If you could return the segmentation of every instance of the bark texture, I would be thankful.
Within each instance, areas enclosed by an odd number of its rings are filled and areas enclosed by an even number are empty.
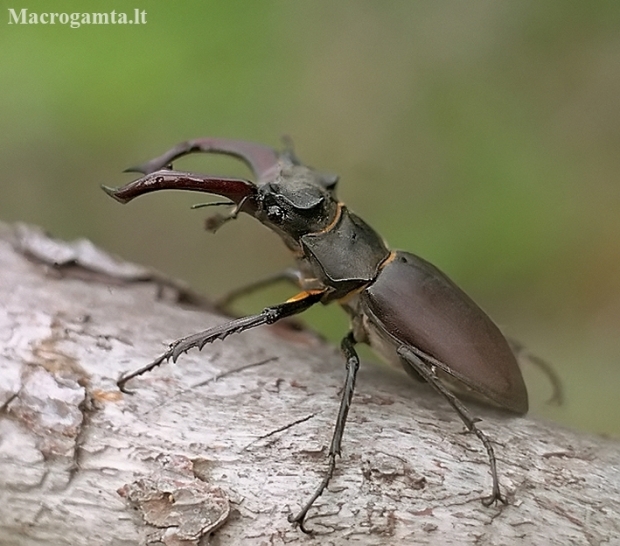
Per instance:
[[[336,473],[330,487],[311,510],[307,524],[316,534],[307,537],[287,522],[289,512],[299,510],[322,477],[345,372],[340,352],[311,333],[274,326],[247,332],[186,355],[132,382],[133,396],[121,394],[114,383],[121,373],[141,366],[162,352],[170,341],[227,320],[207,310],[190,291],[146,269],[112,258],[86,241],[70,243],[54,240],[31,226],[0,226],[0,545],[245,545],[318,544],[515,545],[620,545],[620,444],[606,439],[580,434],[535,419],[509,417],[486,407],[472,407],[495,446],[502,488],[511,500],[508,506],[485,508],[479,501],[491,488],[487,456],[476,436],[465,433],[455,413],[426,386],[413,383],[403,374],[371,365],[362,365]]]

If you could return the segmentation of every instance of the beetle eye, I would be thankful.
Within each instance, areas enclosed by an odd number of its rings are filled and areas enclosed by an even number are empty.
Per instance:
[[[267,216],[270,221],[274,223],[280,223],[283,219],[285,215],[281,207],[276,205],[272,205],[267,208]]]

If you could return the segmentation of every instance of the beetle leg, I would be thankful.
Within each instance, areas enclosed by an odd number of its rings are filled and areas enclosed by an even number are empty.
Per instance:
[[[419,354],[410,347],[402,344],[397,350],[398,355],[405,360],[407,364],[411,366],[439,393],[445,398],[457,413],[469,431],[474,433],[482,442],[487,452],[490,464],[493,485],[491,495],[481,500],[486,507],[498,501],[507,504],[506,498],[501,494],[499,483],[495,454],[489,438],[476,426],[476,422],[480,420],[474,417],[455,395],[444,386],[432,370],[428,363],[424,362],[423,357],[424,353]]]
[[[295,268],[288,268],[284,270],[235,289],[225,294],[216,301],[215,305],[218,309],[226,311],[234,301],[242,297],[282,281],[287,281],[300,288],[302,287],[303,274]]]
[[[171,344],[169,350],[147,365],[121,377],[116,383],[122,392],[129,393],[125,388],[125,384],[131,379],[141,375],[157,367],[171,358],[174,363],[184,353],[193,348],[201,350],[207,344],[219,339],[223,339],[234,333],[239,333],[264,324],[272,324],[286,317],[300,313],[319,302],[325,291],[307,291],[281,304],[265,308],[261,313],[241,318],[180,339]]]
[[[341,444],[348,414],[350,407],[355,385],[356,377],[359,367],[359,358],[354,346],[356,342],[352,331],[342,339],[341,349],[346,359],[346,364],[347,374],[341,400],[335,427],[329,450],[328,459],[328,467],[323,479],[313,494],[298,514],[294,516],[291,513],[288,518],[289,522],[298,525],[303,532],[307,534],[311,534],[311,532],[305,528],[304,523],[307,513],[317,499],[321,495],[328,485],[334,473],[336,462],[336,456],[341,456]]]
[[[548,404],[562,405],[564,401],[564,391],[561,379],[551,364],[545,360],[532,353],[520,342],[512,338],[507,338],[510,348],[520,364],[522,360],[526,360],[540,369],[550,382],[552,389],[552,395],[547,401]]]

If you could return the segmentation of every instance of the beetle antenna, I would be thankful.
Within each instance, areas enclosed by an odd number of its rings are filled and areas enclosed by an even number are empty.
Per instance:
[[[205,229],[210,232],[214,233],[228,221],[236,219],[244,204],[248,200],[249,196],[244,196],[229,214],[225,215],[219,214],[206,218],[205,223]],[[235,204],[233,203],[228,203],[223,202],[219,203],[212,203],[214,205]],[[209,206],[208,202],[205,206]]]
[[[230,217],[232,219],[236,219],[244,204],[245,204],[249,197],[250,196],[246,195],[240,201],[232,211],[231,210]]]

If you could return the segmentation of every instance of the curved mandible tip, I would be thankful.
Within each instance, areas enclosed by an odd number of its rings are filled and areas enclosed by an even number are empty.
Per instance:
[[[129,201],[128,200],[123,198],[118,195],[117,196],[118,190],[118,188],[111,187],[103,184],[99,185],[103,191],[108,195],[114,199],[122,204],[124,204]]]
[[[249,166],[259,181],[267,180],[274,177],[280,156],[278,152],[267,146],[250,142],[238,140],[217,138],[202,138],[183,142],[159,156],[143,164],[126,169],[130,172],[139,172],[145,174],[150,174],[156,171],[166,168],[170,169],[172,161],[186,155],[198,152],[227,154],[242,160]]]

